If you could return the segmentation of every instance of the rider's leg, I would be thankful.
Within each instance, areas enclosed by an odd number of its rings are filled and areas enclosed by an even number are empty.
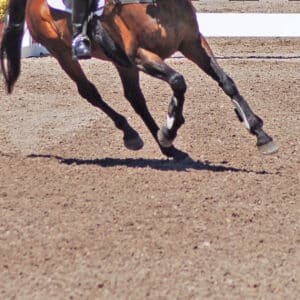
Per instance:
[[[72,49],[73,59],[86,59],[91,57],[91,44],[89,39],[84,29],[84,24],[87,18],[89,5],[89,1],[85,0],[72,0],[72,20],[73,34]]]

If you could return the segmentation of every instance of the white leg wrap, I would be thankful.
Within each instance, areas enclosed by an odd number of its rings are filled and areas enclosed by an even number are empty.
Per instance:
[[[246,129],[250,131],[250,126],[245,114],[238,102],[235,100],[233,100],[234,105],[238,111],[239,114],[243,121],[243,123],[246,128]]]
[[[166,124],[168,129],[171,130],[173,127],[175,121],[175,117],[173,116],[174,117],[169,116],[169,113],[167,116],[167,122]],[[178,101],[176,97],[174,95],[172,98],[172,101],[170,105],[172,105],[173,109],[178,106]]]
[[[174,124],[175,120],[175,118],[174,117],[170,117],[168,114],[167,119],[167,123],[166,124],[168,129],[171,130]]]

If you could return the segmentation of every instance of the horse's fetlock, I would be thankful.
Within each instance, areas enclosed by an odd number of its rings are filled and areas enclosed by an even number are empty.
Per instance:
[[[167,140],[172,141],[176,138],[177,134],[177,132],[173,130],[168,129],[166,126],[163,126],[162,129],[162,131],[164,135]]]
[[[263,120],[259,117],[256,115],[252,116],[254,117],[249,118],[250,130],[251,133],[255,135],[257,135],[257,131],[260,131],[262,129],[263,125]]]
[[[115,122],[115,126],[119,129],[125,131],[132,130],[132,129],[128,123],[125,117],[124,117],[120,115],[118,119]]]

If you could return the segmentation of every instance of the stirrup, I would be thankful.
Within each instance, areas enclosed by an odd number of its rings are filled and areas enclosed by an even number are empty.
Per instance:
[[[90,40],[86,35],[80,34],[73,39],[72,44],[72,57],[74,60],[83,59],[87,59],[91,58],[91,44]]]

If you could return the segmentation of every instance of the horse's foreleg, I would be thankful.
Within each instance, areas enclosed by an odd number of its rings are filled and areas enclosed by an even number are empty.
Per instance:
[[[138,150],[143,147],[143,143],[138,134],[128,123],[125,117],[113,110],[108,104],[104,102],[101,96],[94,85],[87,79],[78,62],[73,60],[70,55],[64,55],[65,51],[56,51],[52,53],[55,55],[63,69],[76,84],[78,89],[79,94],[94,106],[100,109],[111,118],[117,128],[123,131],[123,137],[124,143],[127,148],[131,150]],[[56,54],[61,52],[61,55]]]
[[[182,44],[180,51],[188,58],[194,62],[204,71],[215,80],[216,80],[225,93],[232,99],[238,118],[242,122],[249,132],[257,137],[257,145],[260,151],[265,154],[270,154],[275,152],[279,149],[272,140],[273,139],[262,130],[263,123],[262,119],[255,115],[245,100],[240,94],[234,82],[222,69],[217,62],[211,50],[204,37],[202,35],[201,38],[193,41],[187,41]]]
[[[187,154],[177,149],[172,145],[165,147],[160,144],[158,137],[159,128],[150,113],[146,104],[146,101],[140,87],[139,80],[139,74],[137,68],[125,68],[117,67],[123,86],[124,90],[124,94],[135,111],[142,119],[145,124],[158,144],[163,154],[167,156],[167,157],[171,157],[177,160],[181,160],[187,156]]]
[[[169,106],[166,125],[163,126],[158,132],[158,140],[161,146],[166,147],[170,147],[172,144],[177,134],[178,129],[184,124],[183,110],[184,100],[184,95],[186,91],[186,84],[183,76],[171,68],[165,63],[163,62],[161,58],[151,52],[141,49],[138,52],[137,64],[140,69],[146,73],[154,77],[161,79],[165,81],[169,84],[173,91],[173,95]]]

